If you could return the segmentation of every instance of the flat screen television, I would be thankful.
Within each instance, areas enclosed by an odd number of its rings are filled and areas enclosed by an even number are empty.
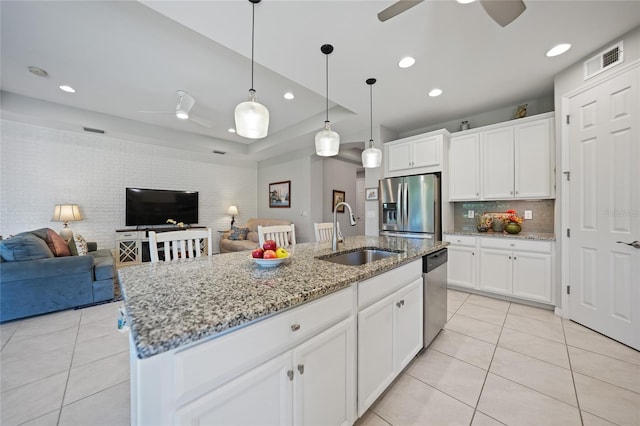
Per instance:
[[[198,224],[198,192],[194,191],[184,191],[130,188],[126,188],[126,226],[136,226],[167,225],[167,219],[172,219],[178,222],[182,222],[186,224]]]

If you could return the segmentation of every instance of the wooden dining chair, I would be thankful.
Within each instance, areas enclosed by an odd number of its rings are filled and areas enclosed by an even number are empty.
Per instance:
[[[262,226],[258,224],[258,234],[260,247],[262,247],[266,240],[275,240],[278,247],[290,246],[296,244],[295,231],[294,223],[290,225]]]
[[[316,242],[320,242],[331,241],[333,236],[333,225],[330,221],[326,223],[314,223],[314,230]],[[341,240],[343,239],[340,229],[340,224],[338,221],[337,226],[338,239]]]
[[[156,233],[155,231],[149,231],[149,247],[151,262],[159,262],[158,244],[162,242],[164,251],[164,260],[167,261],[197,257],[201,257],[203,252],[202,247],[204,246],[208,257],[212,256],[212,232],[210,227],[206,229],[194,229],[179,231],[172,231]]]

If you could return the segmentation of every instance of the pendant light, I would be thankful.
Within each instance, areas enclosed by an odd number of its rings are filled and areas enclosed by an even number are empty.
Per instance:
[[[328,104],[329,100],[328,93],[328,55],[332,53],[334,48],[329,44],[323,44],[321,48],[322,53],[326,55],[326,120],[324,123],[324,129],[317,133],[315,137],[315,142],[316,154],[319,156],[334,156],[338,154],[339,150],[340,136],[335,132],[331,130],[328,114]]]
[[[262,0],[249,0],[252,5],[252,34],[251,57],[251,88],[249,91],[249,100],[238,104],[235,109],[235,115],[236,131],[238,135],[248,138],[255,139],[263,138],[267,136],[269,121],[269,112],[267,108],[256,101],[256,92],[253,87],[254,79],[254,47],[255,5]]]
[[[370,78],[365,81],[370,86],[370,114],[371,132],[371,136],[369,142],[369,146],[362,153],[362,161],[363,167],[368,168],[376,168],[381,166],[382,156],[382,151],[374,146],[373,135],[372,104],[372,87],[376,82],[376,78]]]

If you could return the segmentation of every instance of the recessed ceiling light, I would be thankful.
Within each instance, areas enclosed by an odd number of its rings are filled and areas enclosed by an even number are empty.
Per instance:
[[[185,111],[176,111],[176,117],[180,119],[185,120],[189,118],[189,114]]]
[[[229,128],[228,131],[230,133],[236,133],[236,132],[235,128]]]
[[[476,0],[457,0],[458,3],[463,4],[468,4],[473,2]]]
[[[434,88],[427,94],[431,97],[435,97],[440,96],[443,92],[442,90],[438,88]]]
[[[571,44],[566,43],[562,43],[555,46],[545,53],[547,57],[552,57],[560,55],[566,52],[571,48]]]
[[[291,92],[287,92],[284,94],[284,98],[288,100],[291,100],[295,98],[295,95]]]
[[[70,93],[75,93],[76,91],[75,89],[70,86],[66,85],[62,85],[58,87],[63,91]]]
[[[398,66],[401,68],[408,68],[414,65],[415,63],[415,59],[412,57],[408,56],[403,58],[399,61]]]

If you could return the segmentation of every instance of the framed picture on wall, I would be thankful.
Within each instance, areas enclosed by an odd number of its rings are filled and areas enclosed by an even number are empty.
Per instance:
[[[378,200],[378,188],[366,188],[365,191],[365,200],[367,201]]]
[[[335,207],[338,203],[346,201],[345,200],[345,191],[333,190],[333,196],[332,213],[335,209]],[[342,205],[338,207],[337,212],[340,213],[344,213],[345,209],[344,205]]]
[[[282,182],[269,183],[269,208],[291,208],[291,194],[290,190],[291,186],[291,181],[282,181]]]

